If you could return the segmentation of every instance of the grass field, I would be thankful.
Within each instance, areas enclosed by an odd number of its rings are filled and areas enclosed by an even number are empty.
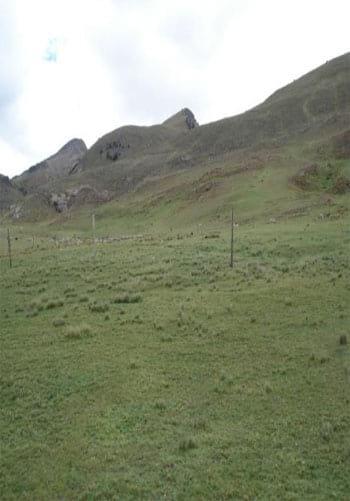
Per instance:
[[[1,424],[0,485],[1,499],[319,499],[350,499],[350,300],[349,217],[322,219],[312,216],[286,218],[274,224],[243,224],[235,230],[235,266],[229,269],[229,229],[220,222],[216,227],[157,233],[148,237],[95,245],[53,246],[44,239],[31,247],[31,229],[16,229],[28,237],[11,270],[3,251],[1,261]],[[348,344],[340,344],[340,336],[347,336]]]

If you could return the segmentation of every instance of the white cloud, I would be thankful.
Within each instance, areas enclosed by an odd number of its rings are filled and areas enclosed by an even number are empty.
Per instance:
[[[15,173],[11,172],[11,165],[25,165],[26,160],[27,160],[26,156],[22,154],[18,151],[10,146],[10,144],[4,141],[0,137],[0,173],[4,173],[6,175],[12,175]]]
[[[192,109],[201,123],[236,114],[257,104],[276,89],[326,61],[349,50],[348,27],[350,8],[346,0],[281,2],[277,0],[215,0],[176,0],[30,0],[0,0],[0,172],[13,175],[51,154],[72,137],[82,137],[89,145],[106,132],[127,123],[149,124],[162,121],[169,115],[186,106]]]

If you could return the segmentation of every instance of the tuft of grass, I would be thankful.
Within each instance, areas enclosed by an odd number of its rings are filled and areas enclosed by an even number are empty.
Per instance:
[[[65,325],[66,323],[64,319],[62,318],[58,318],[53,320],[53,326],[56,327],[60,327]]]
[[[109,310],[109,306],[107,302],[99,302],[95,301],[89,304],[89,310],[94,313],[104,313],[108,311]]]
[[[162,411],[166,409],[166,405],[165,402],[160,400],[161,401],[157,401],[154,405],[154,407],[157,411],[158,410]]]
[[[179,450],[182,452],[186,452],[190,450],[195,449],[197,446],[195,442],[192,438],[186,438],[181,441],[179,445]]]
[[[91,335],[92,331],[91,326],[85,323],[82,323],[82,324],[74,326],[68,326],[65,332],[65,337],[69,339],[80,339],[87,336]]]
[[[31,310],[27,312],[26,317],[30,318],[38,316],[39,312],[39,310],[35,308],[36,309],[31,309]]]
[[[36,300],[32,300],[29,305],[29,310],[33,310],[42,311],[44,307],[41,299],[34,299]]]
[[[116,304],[122,304],[139,303],[142,301],[142,297],[141,294],[121,294],[117,296],[116,296],[113,301]]]
[[[49,309],[53,309],[58,307],[62,307],[64,305],[64,301],[60,299],[52,299],[48,301],[45,307],[49,310]]]

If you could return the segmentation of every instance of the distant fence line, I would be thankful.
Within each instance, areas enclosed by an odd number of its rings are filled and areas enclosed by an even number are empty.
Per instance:
[[[222,227],[218,228],[214,227],[206,227],[200,223],[198,231],[189,231],[182,233],[172,229],[167,233],[162,234],[150,233],[122,235],[87,236],[77,235],[68,236],[50,235],[22,235],[15,231],[11,235],[11,246],[13,256],[17,256],[29,254],[38,251],[45,251],[70,247],[87,246],[99,244],[110,244],[129,240],[148,241],[152,241],[156,240],[162,242],[172,240],[180,240],[189,238],[200,235],[203,239],[218,238],[222,235]],[[0,231],[0,259],[9,258],[7,230]],[[238,223],[233,225],[238,228]]]
[[[67,237],[47,236],[35,236],[33,237],[12,235],[11,238],[13,254],[17,255],[26,254],[31,251],[44,250],[48,250],[63,247],[71,247],[84,245],[105,244],[129,240],[154,240],[157,236],[150,234],[137,234],[135,235],[101,236],[95,238],[78,236]],[[7,239],[5,235],[0,237],[1,243],[0,254],[0,258],[5,258],[8,256]]]

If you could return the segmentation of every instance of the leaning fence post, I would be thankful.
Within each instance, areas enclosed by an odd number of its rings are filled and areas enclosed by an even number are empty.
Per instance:
[[[12,268],[12,263],[11,246],[11,242],[10,231],[8,227],[7,234],[8,248],[8,252],[10,268]]]

